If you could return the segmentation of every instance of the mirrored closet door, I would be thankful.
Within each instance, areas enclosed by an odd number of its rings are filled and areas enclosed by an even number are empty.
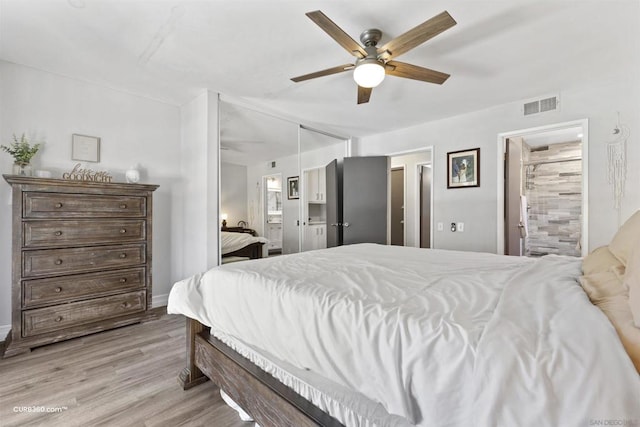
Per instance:
[[[301,126],[300,131],[301,199],[301,249],[305,251],[335,246],[341,241],[339,234],[341,230],[338,219],[341,211],[341,192],[339,175],[345,154],[348,150],[348,139],[343,138]]]
[[[299,252],[300,197],[287,191],[287,184],[299,178],[298,138],[298,125],[221,99],[220,104],[220,216],[223,220],[221,226],[221,263]]]

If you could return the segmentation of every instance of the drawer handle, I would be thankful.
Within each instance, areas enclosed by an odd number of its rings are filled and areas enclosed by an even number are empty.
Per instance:
[[[126,233],[126,229],[120,229],[120,234],[125,234]]]
[[[63,320],[62,316],[59,316],[54,319],[56,323],[57,322],[61,322]]]
[[[122,259],[126,258],[127,254],[126,256],[126,253],[122,253],[118,256]]]
[[[55,262],[56,265],[61,265],[63,262],[63,260],[61,259],[57,259]]]
[[[122,278],[118,281],[120,281],[120,283],[126,283],[127,281],[127,279],[126,278]]]
[[[62,231],[57,231],[53,234],[55,234],[55,236],[61,236],[63,234]]]
[[[123,204],[125,203],[119,205],[120,209],[125,209],[127,208],[127,204]]]
[[[124,308],[128,308],[129,304],[130,303],[124,302],[121,304],[121,308],[126,309]]]
[[[62,208],[63,206],[63,204],[61,203],[56,203],[55,206],[55,208]]]
[[[57,293],[59,293],[63,290],[62,289],[61,287],[57,287],[53,290]]]

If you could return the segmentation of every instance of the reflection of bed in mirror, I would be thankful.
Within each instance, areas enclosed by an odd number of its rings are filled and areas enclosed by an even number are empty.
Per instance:
[[[221,252],[224,264],[226,258],[228,260],[233,257],[255,259],[264,257],[264,251],[263,247],[269,241],[264,237],[259,237],[254,230],[238,227],[225,228],[221,232]]]

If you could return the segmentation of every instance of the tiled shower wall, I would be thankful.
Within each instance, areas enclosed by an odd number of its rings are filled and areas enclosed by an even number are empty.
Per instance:
[[[582,160],[569,160],[578,158],[582,156],[581,142],[573,142],[549,145],[548,147],[532,148],[525,145],[523,152],[523,186],[528,205],[528,235],[525,241],[525,256],[538,256],[546,254],[557,254],[575,256],[581,256],[582,188]]]

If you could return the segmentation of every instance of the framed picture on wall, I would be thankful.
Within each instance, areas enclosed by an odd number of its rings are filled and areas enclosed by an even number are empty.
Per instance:
[[[471,149],[447,153],[447,188],[480,187],[480,148]]]
[[[86,135],[72,134],[72,160],[92,162],[99,162],[100,156],[100,138]]]
[[[287,191],[288,199],[299,199],[299,176],[295,176],[293,177],[288,177],[287,180]]]

